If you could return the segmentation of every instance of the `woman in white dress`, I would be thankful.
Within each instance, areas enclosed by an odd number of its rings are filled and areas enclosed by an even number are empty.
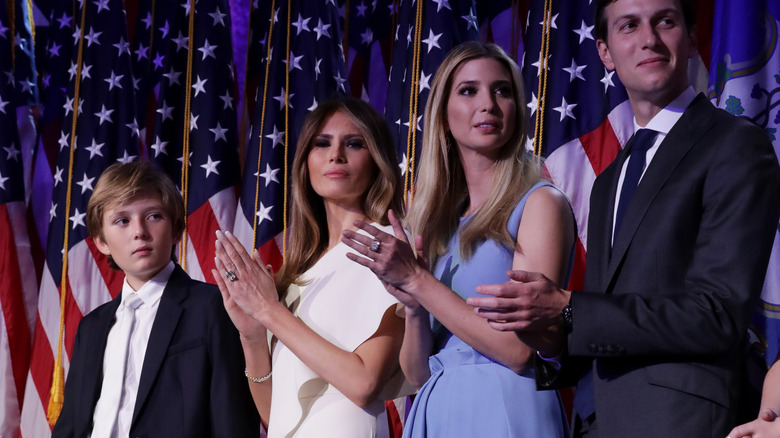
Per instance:
[[[323,102],[307,118],[301,131],[293,166],[292,200],[286,260],[276,278],[256,253],[251,258],[234,235],[218,232],[216,246],[216,270],[211,271],[223,295],[225,307],[240,333],[246,361],[246,373],[254,400],[261,417],[267,424],[269,437],[370,437],[386,435],[387,420],[377,420],[385,411],[383,400],[394,398],[400,374],[398,359],[404,327],[403,319],[396,314],[398,303],[370,270],[349,261],[345,256],[350,249],[340,241],[342,230],[353,229],[355,220],[370,222],[389,231],[387,210],[402,209],[401,180],[387,125],[382,116],[366,103],[355,99],[343,98]]]

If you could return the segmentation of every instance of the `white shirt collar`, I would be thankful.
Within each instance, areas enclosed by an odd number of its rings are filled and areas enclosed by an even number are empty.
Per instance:
[[[677,98],[673,100],[649,121],[646,126],[643,127],[638,124],[635,117],[633,118],[634,132],[642,128],[648,128],[666,135],[682,116],[684,112],[697,95],[692,86],[688,86]]]
[[[171,261],[156,275],[136,291],[131,288],[126,277],[123,282],[122,295],[122,305],[124,305],[127,294],[136,293],[143,302],[144,306],[154,306],[160,300],[165,287],[172,273],[175,268],[175,264]]]

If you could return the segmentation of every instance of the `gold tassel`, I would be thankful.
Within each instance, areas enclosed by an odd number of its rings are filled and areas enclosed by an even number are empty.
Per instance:
[[[54,425],[59,417],[64,401],[64,383],[63,368],[61,363],[56,363],[54,371],[50,397],[47,410],[47,418],[50,426]]]

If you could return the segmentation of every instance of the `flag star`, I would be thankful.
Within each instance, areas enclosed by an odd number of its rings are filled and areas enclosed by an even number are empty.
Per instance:
[[[139,91],[140,89],[139,84],[141,80],[141,78],[137,78],[133,77],[132,79],[133,83],[133,88],[135,91]]]
[[[188,18],[190,11],[190,1],[188,0],[186,0],[183,4],[179,5],[185,9],[185,16],[187,16]]]
[[[265,181],[265,188],[272,182],[280,183],[279,182],[277,175],[280,170],[279,168],[273,170],[267,162],[266,164],[266,168],[265,172],[261,173],[256,173],[255,176],[262,177]]]
[[[99,38],[102,33],[103,32],[96,32],[95,33],[94,28],[91,27],[89,33],[89,34],[84,36],[84,39],[88,41],[88,47],[90,47],[94,42],[94,44],[101,45],[99,41]]]
[[[19,83],[21,85],[23,94],[24,93],[31,92],[31,90],[34,86],[35,84],[27,79],[23,80]]]
[[[291,50],[290,55],[291,62],[292,60],[289,70],[289,71],[293,71],[295,69],[301,70],[302,72],[302,68],[299,62],[303,59],[304,55],[299,56],[295,56],[293,52]],[[283,61],[286,63],[287,61],[288,60]]]
[[[345,87],[346,79],[341,77],[340,75],[340,71],[337,71],[336,76],[333,76],[333,79],[337,82],[337,86],[342,89],[342,91],[346,92]]]
[[[221,12],[218,6],[214,13],[209,13],[208,15],[213,19],[213,23],[212,26],[216,26],[218,22],[219,23],[224,27],[225,26],[224,19],[227,15],[222,13]]]
[[[583,65],[579,66],[576,64],[574,59],[572,58],[570,67],[564,68],[562,69],[570,74],[570,83],[576,79],[580,79],[584,81],[585,79],[582,73],[587,66],[588,65]]]
[[[161,114],[162,116],[162,120],[163,122],[168,119],[169,119],[173,120],[173,116],[172,113],[175,108],[174,106],[168,106],[164,99],[163,98],[162,105],[162,106],[156,110],[156,112]]]
[[[476,30],[478,30],[478,22],[477,17],[474,12],[473,8],[470,8],[469,13],[469,15],[460,17],[467,21],[467,26],[466,30],[470,29],[472,27]]]
[[[141,21],[145,23],[147,31],[152,25],[153,20],[151,12],[149,11],[147,14],[146,18],[142,19]]]
[[[1,173],[0,176],[0,189],[6,190],[5,189],[5,182],[10,178],[8,177],[3,177]]]
[[[61,135],[61,136],[58,142],[60,146],[60,150],[69,147],[69,142],[68,140],[69,134],[63,131],[62,130]]]
[[[158,155],[163,154],[167,155],[167,151],[166,149],[169,142],[165,141],[161,141],[160,137],[156,135],[155,141],[151,146],[151,147],[155,152],[154,158],[160,156]]]
[[[73,110],[74,100],[76,99],[66,97],[66,101],[64,105],[63,104],[63,108],[65,111],[65,116],[66,116]]]
[[[540,53],[539,61],[538,59],[536,62],[531,64],[533,66],[537,68],[537,76],[541,75],[540,74],[542,61],[541,51]],[[548,55],[548,56],[545,63],[545,70],[549,70],[549,59],[552,55]]]
[[[313,102],[311,106],[307,108],[308,111],[312,111],[316,109],[318,105],[318,103],[315,96],[314,98],[313,96]]]
[[[15,85],[15,79],[14,72],[12,71],[6,71],[8,72],[3,72],[6,74],[7,78],[7,84]],[[72,75],[71,78],[72,80]]]
[[[83,194],[88,190],[92,191],[93,189],[93,183],[95,179],[94,177],[89,179],[86,173],[84,173],[83,178],[81,181],[75,183],[80,186],[81,186],[81,194]]]
[[[45,74],[43,78],[43,80],[44,88],[48,88],[50,85],[51,74]]]
[[[417,117],[416,124],[416,129],[417,131],[421,131],[420,122],[422,120],[423,116],[421,115]],[[410,125],[409,122],[404,122],[403,125],[407,127],[411,126]]]
[[[2,100],[2,96],[0,96],[0,112],[3,112],[1,113],[6,114],[5,108],[8,104],[11,101],[4,101]]]
[[[451,8],[449,4],[449,0],[432,0],[433,2],[437,4],[437,12],[441,11],[442,8],[445,8],[451,10]]]
[[[577,118],[572,114],[572,110],[579,104],[568,104],[564,97],[562,100],[562,104],[558,107],[553,108],[554,110],[559,112],[561,116],[559,121],[563,121],[567,117],[575,119]]]
[[[191,160],[193,153],[194,152],[190,152],[188,156],[188,164],[187,162],[188,167],[191,167],[192,165]],[[183,163],[183,157],[181,156],[176,160]]]
[[[116,161],[120,163],[125,164],[133,161],[137,157],[134,155],[129,155],[128,151],[126,150],[125,150],[122,157],[119,157]]]
[[[277,145],[284,144],[284,140],[283,139],[284,135],[284,131],[278,131],[277,127],[273,125],[273,133],[270,134],[265,136],[265,137],[273,140],[272,148],[275,148]]]
[[[421,41],[426,44],[428,48],[427,53],[430,53],[431,49],[434,47],[441,49],[441,48],[438,42],[441,37],[444,33],[434,34],[433,29],[429,29],[429,37]]]
[[[84,219],[86,215],[86,213],[79,213],[79,209],[77,207],[74,212],[74,215],[69,218],[73,223],[73,225],[74,226],[71,228],[75,230],[77,226],[82,225],[80,226],[85,226]]]
[[[160,53],[158,53],[153,61],[153,63],[155,66],[155,70],[163,68],[164,56]]]
[[[66,27],[70,27],[71,23],[71,18],[73,17],[67,16],[65,12],[64,11],[61,17],[56,19],[56,20],[59,24],[59,29],[62,29]]]
[[[300,13],[299,13],[297,21],[290,25],[296,27],[296,36],[301,34],[301,32],[306,31],[310,32],[311,31],[308,26],[308,22],[312,19],[310,17],[304,19]]]
[[[317,35],[316,40],[318,41],[323,35],[329,38],[330,38],[329,31],[331,24],[324,24],[320,18],[318,18],[318,23],[316,27],[315,26],[314,31]]]
[[[546,19],[539,23],[542,26],[546,25],[544,21],[549,21],[550,27],[550,28],[555,29],[557,29],[557,26],[556,21],[559,15],[560,14],[555,14],[552,18],[552,20],[550,20],[550,12],[547,13]]]
[[[52,42],[52,46],[50,47],[48,51],[50,55],[50,57],[56,57],[60,56],[59,50],[60,50],[62,46],[57,44],[55,43],[57,42]]]
[[[50,210],[50,223],[56,216],[56,214],[57,204],[53,202],[52,203]]]
[[[120,82],[124,75],[117,75],[112,71],[109,78],[103,80],[106,81],[109,85],[109,91],[110,91],[115,87],[117,87],[121,89],[123,88]]]
[[[370,45],[373,41],[373,33],[370,28],[366,28],[365,32],[364,32],[360,35],[361,37],[361,42],[366,45]]]
[[[407,49],[409,45],[411,43],[412,39],[413,26],[409,26],[407,36]]]
[[[149,48],[144,46],[141,42],[139,45],[138,49],[134,52],[137,56],[137,60],[139,61],[143,58],[148,59],[148,52]]]
[[[124,39],[123,35],[120,39],[118,43],[111,45],[116,48],[117,48],[118,52],[117,56],[121,56],[124,53],[130,54],[130,43],[124,40]]]
[[[272,218],[270,216],[270,212],[273,207],[273,205],[267,207],[266,208],[262,202],[261,201],[259,209],[256,214],[258,218],[258,225],[262,223],[264,220],[268,220],[269,222],[273,222]]]
[[[582,20],[580,29],[573,29],[573,32],[579,35],[579,44],[582,44],[584,40],[589,39],[594,40],[592,33],[594,26],[587,26],[584,20]]]
[[[109,123],[113,123],[113,121],[111,117],[111,114],[115,111],[112,109],[108,110],[104,104],[103,103],[101,111],[94,113],[95,115],[99,117],[99,127],[104,121],[108,121]]]
[[[208,178],[212,172],[213,173],[219,175],[219,173],[217,169],[217,165],[222,161],[219,160],[213,161],[210,156],[209,154],[207,157],[207,163],[204,164],[200,166],[201,168],[205,169],[206,173],[206,178]]]
[[[10,144],[12,145],[9,147],[4,147],[5,152],[6,150],[7,156],[7,160],[13,160],[18,162],[18,157],[20,153],[20,150],[16,148],[14,144]]]
[[[97,7],[98,8],[97,12],[98,14],[103,10],[111,11],[109,10],[111,9],[107,6],[110,0],[97,0],[93,2]]]
[[[600,82],[604,84],[604,90],[605,94],[607,92],[609,87],[612,86],[614,87],[615,85],[612,79],[613,74],[614,75],[615,71],[609,71],[609,70],[605,68],[605,73],[603,77],[600,81]]]
[[[55,186],[59,183],[63,182],[62,174],[64,170],[65,169],[60,169],[58,165],[55,170],[54,181],[54,186]]]
[[[361,1],[361,4],[356,6],[357,12],[357,16],[365,16],[366,11],[368,7],[366,6],[364,2]]]
[[[134,117],[132,122],[124,125],[127,127],[131,130],[131,132],[137,136],[139,136],[140,135],[139,128],[136,118]]]
[[[532,97],[530,102],[527,105],[530,110],[530,115],[533,115],[538,108],[538,99],[534,93],[532,93]]]
[[[197,50],[202,52],[203,54],[202,60],[204,60],[209,56],[215,59],[216,59],[214,52],[214,50],[219,46],[215,45],[210,45],[207,38],[206,40],[205,38],[204,45],[198,49]]]
[[[229,90],[226,90],[225,95],[219,97],[224,103],[223,109],[229,109],[227,108],[233,109],[233,99],[231,95],[230,94]]]
[[[290,101],[295,94],[290,92],[289,96],[285,97],[285,89],[282,87],[280,94],[280,95],[272,97],[275,101],[276,99],[280,104],[280,110],[284,108],[286,104]],[[290,108],[294,108],[293,107],[290,103]]]
[[[180,30],[177,38],[173,38],[172,40],[177,46],[177,52],[182,49],[188,49],[189,37],[185,37]]]
[[[424,71],[421,71],[419,90],[420,93],[426,89],[430,89],[430,81],[432,74],[426,75],[425,76]]]
[[[79,26],[76,26],[72,35],[72,37],[75,45],[78,42],[81,35],[81,31]]]
[[[322,61],[322,59],[316,59],[315,66],[315,80],[317,80],[319,75],[320,73],[321,75],[320,65]]]
[[[91,159],[96,155],[103,157],[102,151],[101,150],[103,146],[104,148],[105,143],[99,143],[99,145],[93,137],[93,139],[91,145],[85,148],[86,150],[90,152],[90,156],[89,158]]]
[[[179,76],[183,73],[174,71],[173,67],[171,67],[169,73],[164,73],[162,76],[166,77],[169,81],[169,84],[180,84],[179,81]]]
[[[190,131],[197,129],[198,129],[197,120],[198,122],[199,115],[195,115],[191,113],[190,116]]]
[[[214,141],[215,143],[220,139],[226,142],[228,142],[226,138],[225,133],[229,131],[229,129],[227,128],[222,128],[219,122],[218,122],[216,127],[208,130],[213,133],[215,137]]]
[[[206,82],[208,81],[208,78],[200,80],[200,78],[198,74],[196,77],[196,83],[192,85],[192,87],[195,91],[195,93],[194,97],[198,97],[197,96],[201,91],[205,94],[207,94],[204,87]]]
[[[91,76],[90,71],[92,67],[92,65],[84,65],[82,68],[81,72],[81,76],[82,80],[86,78],[90,78],[91,80]]]

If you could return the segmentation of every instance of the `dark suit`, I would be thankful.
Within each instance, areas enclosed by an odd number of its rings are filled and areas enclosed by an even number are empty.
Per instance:
[[[238,333],[227,316],[217,287],[193,280],[177,265],[163,292],[151,332],[145,355],[130,432],[130,437],[258,437],[259,421],[244,374],[244,362]],[[79,325],[66,385],[63,410],[53,430],[53,437],[86,437],[91,430],[94,411],[101,389],[104,354],[108,333],[113,324],[121,295],[86,315]]]
[[[551,372],[540,362],[540,386],[567,385],[567,377],[582,375],[582,366],[592,364],[598,437],[724,437],[734,424],[741,376],[738,371],[743,359],[749,317],[761,291],[780,210],[780,172],[775,154],[764,130],[714,107],[699,94],[665,138],[639,184],[612,245],[612,223],[618,179],[627,156],[624,150],[595,181],[591,197],[585,283],[586,292],[572,292],[573,327],[568,339],[568,355],[560,372]]]

